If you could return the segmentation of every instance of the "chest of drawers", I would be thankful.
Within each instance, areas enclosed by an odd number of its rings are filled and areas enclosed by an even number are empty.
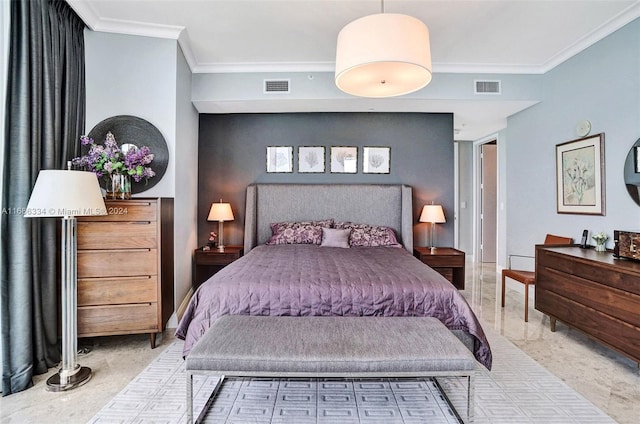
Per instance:
[[[163,198],[140,198],[130,200],[104,201],[109,215],[79,218],[77,230],[77,254],[78,302],[77,321],[78,337],[87,337],[111,335],[149,333],[151,348],[155,347],[156,333],[162,332],[173,310],[173,199]]]

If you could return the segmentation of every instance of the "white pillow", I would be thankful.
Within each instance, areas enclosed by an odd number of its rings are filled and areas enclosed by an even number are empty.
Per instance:
[[[330,247],[349,248],[349,237],[352,229],[334,229],[323,227],[322,230],[322,238],[321,247]]]

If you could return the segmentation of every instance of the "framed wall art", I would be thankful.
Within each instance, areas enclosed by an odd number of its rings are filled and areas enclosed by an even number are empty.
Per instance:
[[[604,189],[605,185],[604,138],[604,133],[599,134],[571,141],[556,145],[556,155],[557,213],[605,215],[605,196]]]
[[[268,173],[293,173],[293,146],[268,146],[266,152],[266,169]]]
[[[331,173],[357,173],[357,155],[358,147],[332,146],[331,149],[330,159]]]
[[[298,146],[298,173],[325,173],[325,146]]]
[[[390,147],[365,147],[363,149],[363,173],[390,174]]]

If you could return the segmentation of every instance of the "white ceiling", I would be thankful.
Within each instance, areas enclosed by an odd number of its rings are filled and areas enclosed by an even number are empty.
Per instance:
[[[92,30],[178,39],[193,73],[274,72],[332,72],[334,68],[336,38],[341,28],[354,19],[381,11],[381,2],[377,0],[283,0],[66,0]],[[385,12],[410,14],[423,21],[430,30],[434,80],[438,73],[515,73],[542,74],[636,18],[640,15],[640,1],[622,0],[568,0],[564,1],[484,0],[385,0]],[[475,107],[480,115],[464,123],[467,130],[478,120],[503,120],[523,105],[498,107],[492,116],[487,117],[487,106],[479,103]],[[430,104],[427,111],[455,112],[450,101],[440,106]],[[467,104],[461,113],[474,115]],[[476,138],[483,130],[468,136]],[[336,105],[335,110],[350,109]],[[459,121],[455,128],[462,129]]]

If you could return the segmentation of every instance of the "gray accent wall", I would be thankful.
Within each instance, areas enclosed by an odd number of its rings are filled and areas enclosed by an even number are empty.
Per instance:
[[[437,225],[437,245],[452,246],[454,233],[453,217],[454,205],[454,169],[453,114],[401,113],[282,113],[278,114],[200,114],[198,177],[198,244],[204,244],[210,231],[217,231],[217,223],[205,221],[211,203],[222,199],[231,203],[235,218],[233,222],[225,223],[225,244],[243,244],[243,236],[245,192],[247,185],[254,183],[326,183],[339,184],[352,183],[405,184],[413,187],[414,231],[414,244],[425,245],[427,240],[427,224],[417,222],[422,206],[432,201],[443,205],[447,220],[446,224]],[[362,146],[387,146],[391,148],[391,168],[389,174],[362,174]],[[326,171],[320,174],[302,174],[297,172],[297,146],[324,146],[326,150]],[[331,173],[329,167],[330,146],[358,146],[358,174],[343,174]],[[294,173],[266,173],[266,147],[284,145],[294,147]]]

